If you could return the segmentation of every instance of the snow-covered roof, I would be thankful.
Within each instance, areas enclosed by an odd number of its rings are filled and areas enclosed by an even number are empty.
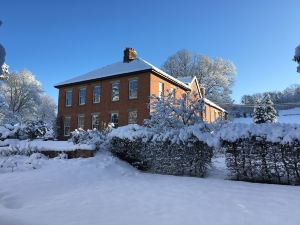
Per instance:
[[[174,82],[187,89],[190,89],[190,87],[184,83],[168,74],[144,60],[140,58],[135,58],[137,59],[130,61],[132,62],[120,62],[114,63],[92,71],[87,73],[73,78],[60,83],[55,84],[55,87],[78,83],[87,81],[92,80],[105,78],[117,75],[127,74],[129,73],[148,70],[153,70],[155,71],[165,78]]]
[[[224,112],[228,112],[227,111],[213,102],[206,98],[204,98],[204,102],[207,104],[212,106]]]
[[[181,77],[175,78],[182,82],[186,84],[189,84],[193,81],[194,77],[187,76],[185,77]]]

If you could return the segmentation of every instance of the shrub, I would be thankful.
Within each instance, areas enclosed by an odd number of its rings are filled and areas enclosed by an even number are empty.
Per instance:
[[[3,126],[0,126],[0,140],[11,139],[18,139],[22,140],[29,139],[43,138],[48,140],[50,139],[54,139],[54,134],[52,128],[50,128],[47,124],[42,121],[28,121],[23,125],[13,125],[7,124]]]
[[[93,130],[89,130],[85,131],[85,130],[79,128],[72,132],[71,133],[71,138],[70,140],[75,144],[84,144],[95,145],[95,146],[98,151],[103,144],[103,147],[106,143],[107,138],[106,137],[107,135],[110,131],[111,127],[109,127],[109,128],[103,131]]]
[[[226,162],[229,172],[230,177],[235,180],[241,180],[257,182],[300,185],[300,146],[299,137],[300,125],[292,124],[254,124],[250,125],[244,124],[230,124],[223,128],[220,135],[222,148],[225,152]]]
[[[183,127],[190,126],[196,124],[203,123],[201,116],[201,114],[204,109],[204,102],[202,98],[200,99],[199,95],[196,93],[183,94],[180,98],[174,98],[174,91],[169,91],[168,95],[160,97],[152,96],[150,100],[151,115],[150,119],[145,120],[145,126],[149,127],[157,132],[163,132],[167,131],[171,129],[179,129]]]
[[[212,142],[213,144],[212,138],[209,132],[205,131],[205,126],[201,125],[186,127],[179,130],[173,130],[163,135],[154,133],[151,129],[135,125],[127,125],[129,126],[119,128],[113,131],[109,136],[111,138],[110,145],[110,151],[121,159],[126,161],[138,169],[155,173],[174,175],[182,175],[202,177],[206,175],[207,169],[210,164],[213,153]]]

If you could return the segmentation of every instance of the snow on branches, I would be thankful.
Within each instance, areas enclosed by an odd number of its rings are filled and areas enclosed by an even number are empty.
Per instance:
[[[257,124],[264,123],[273,123],[277,121],[277,112],[274,106],[269,94],[267,94],[261,99],[257,100],[254,110],[254,114],[253,119],[254,123],[259,123]]]
[[[194,124],[203,122],[201,115],[204,108],[204,103],[203,99],[200,99],[197,93],[184,94],[179,98],[175,98],[174,93],[170,92],[167,95],[161,98],[160,97],[152,96],[150,102],[151,118],[144,121],[145,125],[154,129],[160,132],[166,131],[172,129],[176,129],[181,128],[184,126],[194,125]]]
[[[7,74],[7,79],[0,82],[0,124],[10,123],[14,124],[19,123],[23,123],[29,120],[42,120],[50,124],[55,118],[55,104],[52,99],[44,95],[43,94],[43,90],[41,84],[30,71],[24,70],[19,72]]]

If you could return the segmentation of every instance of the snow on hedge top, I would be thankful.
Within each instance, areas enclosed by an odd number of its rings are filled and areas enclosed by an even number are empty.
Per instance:
[[[266,138],[267,141],[278,143],[286,144],[294,142],[296,140],[300,141],[300,125],[298,124],[271,123],[257,124],[230,123],[225,125],[220,129],[218,133],[220,138],[225,141],[234,142],[239,139],[243,139],[247,138],[256,137]]]
[[[170,131],[163,133],[157,133],[149,128],[134,124],[116,128],[109,134],[109,138],[116,137],[122,139],[128,139],[132,141],[136,139],[142,139],[144,142],[149,141],[164,141],[168,140],[172,143],[188,142],[192,142],[195,140],[194,138],[203,142],[210,146],[214,146],[217,145],[216,140],[212,135],[206,128],[205,124],[198,124],[190,126],[186,126],[180,129],[171,129]]]
[[[21,152],[32,151],[36,151],[40,152],[45,151],[66,151],[85,150],[95,150],[95,146],[93,145],[83,144],[79,144],[75,145],[71,142],[65,141],[56,141],[30,140],[23,140],[11,139],[7,139],[3,141],[0,141],[0,153],[1,155],[1,151],[9,151],[16,148]]]
[[[143,138],[141,139],[149,140],[154,134],[150,129],[136,124],[128,124],[130,125],[123,126],[116,129],[113,129],[108,135],[109,138],[117,137],[123,139],[128,139],[132,141],[138,138]]]
[[[161,70],[154,66],[148,62],[140,58],[136,58],[136,59],[129,62],[119,62],[105,66],[99,69],[90,72],[65,81],[57,84],[56,83],[55,87],[63,86],[64,85],[77,83],[85,81],[104,78],[109,77],[116,75],[119,75],[134,72],[146,70],[154,70],[166,77],[166,78],[171,80],[183,86],[188,89],[190,89],[189,86],[184,83]]]

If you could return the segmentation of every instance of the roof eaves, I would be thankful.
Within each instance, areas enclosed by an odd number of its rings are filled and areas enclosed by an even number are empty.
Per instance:
[[[162,71],[158,69],[154,68],[152,68],[152,72],[153,72],[167,79],[168,80],[169,80],[184,88],[186,90],[187,90],[191,91],[191,87],[188,85],[187,85],[184,83]]]
[[[67,83],[57,84],[53,86],[56,88],[60,88],[74,85],[87,84],[85,83],[96,82],[102,80],[110,79],[124,76],[137,74],[141,73],[148,72],[152,71],[152,69],[147,69],[143,70],[135,71],[132,72],[117,74],[112,75],[104,77],[92,79],[75,82]]]
[[[217,105],[217,104],[206,98],[204,98],[204,102],[211,106],[212,106],[222,111],[227,113],[227,111],[221,107]]]

